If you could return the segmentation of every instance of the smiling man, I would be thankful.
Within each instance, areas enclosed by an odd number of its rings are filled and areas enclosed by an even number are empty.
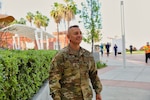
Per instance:
[[[49,74],[49,80],[50,92],[54,100],[92,100],[93,96],[92,92],[92,88],[90,84],[90,82],[91,82],[96,94],[96,100],[102,100],[100,93],[102,89],[102,85],[99,78],[97,74],[97,68],[92,54],[88,51],[81,47],[80,44],[82,40],[82,33],[80,29],[77,25],[76,25],[69,27],[67,36],[70,41],[69,45],[58,52],[51,62],[51,66]]]

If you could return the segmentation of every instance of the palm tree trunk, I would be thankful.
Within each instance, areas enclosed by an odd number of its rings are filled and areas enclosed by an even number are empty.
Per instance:
[[[30,22],[30,26],[32,26],[32,22]]]
[[[66,22],[65,24],[65,28],[66,32],[65,33],[65,42],[64,46],[69,45],[67,44],[68,42],[67,38],[66,40],[67,36],[67,32],[69,31],[66,30],[69,28],[70,23],[68,22],[70,21],[67,21],[67,29],[66,29]]]
[[[59,26],[57,22],[57,39],[58,46],[58,50],[60,50],[59,37],[59,27],[58,26]]]

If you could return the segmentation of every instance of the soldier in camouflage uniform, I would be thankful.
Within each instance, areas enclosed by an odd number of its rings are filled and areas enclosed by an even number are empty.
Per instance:
[[[50,70],[49,75],[49,80],[50,92],[54,100],[92,100],[93,95],[92,92],[92,88],[90,85],[90,80],[95,91],[96,95],[96,100],[102,100],[100,93],[102,89],[102,85],[99,78],[97,74],[97,70],[95,62],[93,57],[91,53],[80,46],[80,44],[82,40],[82,34],[78,26],[76,25],[72,26],[68,29],[68,35],[67,33],[68,38],[70,41],[69,45],[58,52],[52,61]]]

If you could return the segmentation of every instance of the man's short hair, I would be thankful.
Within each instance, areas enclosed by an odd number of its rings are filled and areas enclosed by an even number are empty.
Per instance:
[[[79,28],[79,26],[77,25],[73,25],[69,27],[68,30],[72,28]]]
[[[79,28],[79,26],[77,25],[73,25],[68,28],[68,33],[66,34],[69,34],[69,30],[72,28]]]

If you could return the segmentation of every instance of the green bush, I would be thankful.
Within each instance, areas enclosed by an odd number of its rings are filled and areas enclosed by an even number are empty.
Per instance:
[[[106,63],[104,63],[100,61],[96,63],[97,65],[97,69],[99,69],[103,68],[107,66]]]
[[[0,100],[27,100],[31,99],[34,95],[36,93],[37,93],[40,88],[44,82],[44,81],[48,79],[49,73],[50,63],[52,59],[52,58],[56,53],[58,51],[39,50],[34,50],[20,51],[15,50],[11,51],[7,50],[0,50]]]

